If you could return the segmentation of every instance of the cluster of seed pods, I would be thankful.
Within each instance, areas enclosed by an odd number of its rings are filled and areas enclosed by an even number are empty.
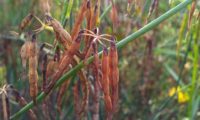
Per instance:
[[[43,7],[48,6],[48,9],[44,10],[49,12],[44,13],[44,23],[40,23],[47,26],[52,27],[55,37],[56,41],[61,45],[61,49],[57,47],[56,51],[52,48],[48,51],[53,51],[53,56],[46,53],[42,56],[42,62],[39,61],[40,53],[45,48],[45,44],[38,50],[39,41],[36,40],[36,35],[44,29],[40,28],[31,32],[27,32],[26,38],[25,42],[21,48],[21,53],[22,64],[24,68],[26,68],[27,60],[29,65],[28,70],[29,86],[30,92],[30,96],[35,104],[37,103],[36,99],[38,92],[38,65],[42,64],[41,71],[43,81],[41,86],[41,90],[48,96],[54,89],[56,83],[59,79],[64,74],[77,65],[80,61],[84,61],[84,63],[87,67],[80,70],[77,73],[79,80],[75,83],[73,91],[74,97],[74,105],[75,115],[77,119],[81,119],[89,109],[90,96],[92,96],[92,103],[94,107],[92,111],[94,120],[98,119],[99,109],[100,92],[102,92],[104,97],[103,98],[108,119],[112,119],[112,115],[108,115],[111,113],[112,114],[116,112],[118,101],[118,85],[119,81],[118,58],[117,49],[115,44],[115,40],[113,36],[106,34],[100,34],[99,29],[95,27],[98,23],[99,17],[99,6],[100,2],[98,0],[93,6],[89,0],[84,0],[79,11],[74,24],[71,34],[64,29],[60,22],[51,16],[49,10],[49,6],[45,2]],[[57,93],[57,109],[60,114],[62,111],[62,102],[63,96],[69,85],[71,81],[71,77],[63,83],[60,87]],[[40,19],[33,14],[29,14],[29,15],[25,17],[19,27],[20,31],[24,31],[26,27],[30,24],[33,18]],[[87,21],[86,29],[79,29],[85,17]],[[86,64],[87,59],[92,56],[95,57],[93,61],[90,65]],[[86,74],[91,74],[94,79],[94,83],[90,84],[89,76]],[[48,100],[47,98],[43,103],[43,107],[46,111],[48,106],[46,104]],[[98,53],[99,48],[103,48],[103,53],[101,58]],[[80,50],[81,40],[84,44],[84,48]],[[88,73],[92,70],[92,74]],[[82,91],[82,95],[80,95],[80,91]],[[106,45],[111,44],[108,46]]]

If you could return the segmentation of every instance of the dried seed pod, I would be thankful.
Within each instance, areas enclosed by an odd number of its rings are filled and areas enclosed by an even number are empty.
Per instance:
[[[112,9],[110,15],[113,25],[113,27],[117,26],[118,24],[118,15],[116,6],[112,1]]]
[[[29,13],[21,22],[19,26],[20,31],[23,31],[26,26],[30,23],[33,18],[33,14],[31,13]]]
[[[93,42],[92,45],[94,53],[93,69],[94,79],[95,77],[94,88],[94,94],[95,92],[93,99],[94,97],[94,101],[93,105],[94,103],[93,114],[92,119],[94,120],[98,120],[99,116],[99,99],[100,93],[99,74],[99,66],[100,68],[99,63],[98,48],[98,47],[96,42]]]
[[[87,4],[86,16],[85,14],[86,18],[87,24],[87,27],[86,25],[87,30],[91,30],[92,26],[91,22],[92,24],[92,20],[93,16],[92,18],[93,14],[93,10],[92,10],[90,2]],[[91,41],[89,36],[85,36],[85,46],[86,46],[90,43],[88,42]],[[86,48],[87,47],[85,47],[85,48]],[[85,53],[85,50],[84,51]]]
[[[101,83],[103,88],[104,94],[109,95],[109,61],[108,52],[107,48],[103,48],[102,63],[102,79]]]
[[[87,1],[88,0],[86,0],[84,1],[83,2],[81,8],[79,11],[79,12],[76,18],[77,18],[75,22],[74,26],[71,33],[72,39],[73,40],[75,40],[78,35],[78,31],[80,31],[80,27],[82,22],[83,22],[85,14],[87,10],[87,6],[89,6],[90,2],[90,0]]]
[[[119,76],[118,61],[118,56],[117,49],[116,47],[114,38],[113,38],[110,44],[111,44],[109,54],[109,70],[110,68],[109,77],[111,89],[111,96],[113,108],[114,113],[117,109],[116,109],[118,101],[118,92]]]
[[[61,44],[64,48],[66,51],[69,47],[70,44],[71,46],[72,40],[72,39],[69,33],[64,29],[60,23],[60,22],[53,18],[49,15],[47,15],[45,16],[47,24],[53,27],[56,37],[56,38]]]
[[[112,111],[112,103],[110,99],[111,99],[110,96],[110,91],[109,84],[110,86],[109,79],[109,59],[108,52],[107,48],[103,48],[102,63],[102,79],[101,81],[102,87],[104,94],[104,100],[106,107],[106,111],[108,112]]]
[[[81,36],[78,36],[76,40],[74,41],[73,42],[71,46],[69,47],[68,51],[65,52],[63,57],[62,58],[59,63],[58,68],[54,74],[53,73],[52,79],[49,84],[47,90],[46,88],[45,93],[49,93],[50,91],[53,87],[55,83],[67,68],[73,59],[73,58],[75,54],[79,49],[80,46]]]
[[[37,68],[38,64],[37,61],[38,63],[37,59],[38,61],[37,56],[37,49],[36,36],[34,35],[32,35],[32,39],[30,43],[32,44],[30,44],[29,63],[29,77],[30,91],[30,95],[32,98],[35,104],[36,102],[36,97],[38,93],[38,88],[37,84],[38,78]]]

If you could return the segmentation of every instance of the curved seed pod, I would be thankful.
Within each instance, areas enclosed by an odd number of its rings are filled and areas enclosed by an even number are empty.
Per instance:
[[[110,85],[109,80],[109,59],[108,52],[107,48],[103,48],[102,63],[102,82],[101,80],[102,87],[104,94],[104,101],[106,106],[104,107],[106,107],[106,111],[109,112],[112,110],[112,103],[109,102],[111,102],[110,98],[111,100],[110,96],[110,92],[109,83]]]
[[[97,49],[98,47],[96,42],[93,42],[92,45],[94,51],[94,55],[93,68],[93,73],[95,78],[94,87],[94,93],[95,91],[94,98],[94,106],[92,118],[94,120],[98,120],[99,118],[99,99],[100,93],[99,74],[99,66],[100,68],[99,63],[98,49]]]
[[[90,0],[86,1],[88,0],[84,0],[78,14],[76,18],[77,18],[75,22],[74,26],[71,33],[72,39],[73,40],[75,40],[78,35],[78,31],[80,30],[81,23],[83,22],[85,14],[87,10],[87,6],[89,6],[90,2]]]
[[[118,101],[118,92],[119,76],[118,61],[118,56],[117,49],[116,47],[114,38],[113,38],[110,44],[111,44],[109,54],[109,70],[110,68],[109,77],[111,89],[111,100],[112,98],[113,111],[114,111],[118,110],[116,109]]]
[[[70,44],[71,46],[72,40],[72,39],[69,33],[64,29],[60,23],[60,22],[53,18],[49,15],[47,15],[45,16],[47,24],[53,27],[56,37],[56,38],[61,44],[64,48],[66,51],[69,47]]]
[[[37,59],[38,61],[37,56],[37,49],[36,36],[34,35],[32,35],[32,39],[30,43],[32,44],[30,44],[29,63],[29,77],[30,91],[30,95],[32,98],[35,104],[36,102],[36,97],[38,93],[38,88],[37,83],[38,79],[37,66],[38,65],[37,61],[38,63]]]
[[[33,14],[31,13],[29,13],[21,22],[19,26],[20,31],[23,31],[26,26],[30,23],[33,18]]]
[[[65,52],[63,57],[62,58],[59,63],[58,68],[54,74],[53,73],[52,79],[49,84],[47,90],[46,88],[45,93],[49,93],[50,91],[53,87],[55,83],[67,68],[71,62],[75,54],[79,49],[80,46],[81,36],[78,36],[76,40],[74,41],[73,42],[71,46],[69,47],[68,51]]]

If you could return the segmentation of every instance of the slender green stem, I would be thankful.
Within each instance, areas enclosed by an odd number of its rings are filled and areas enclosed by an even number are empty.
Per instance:
[[[112,8],[112,4],[110,4],[101,15],[100,17],[100,21],[102,21],[102,20],[111,9]]]
[[[149,31],[158,25],[162,22],[178,12],[182,9],[186,8],[187,5],[191,4],[192,0],[186,0],[170,10],[165,13],[145,26],[139,30],[123,39],[119,42],[117,44],[118,49],[120,49],[130,42],[134,40],[139,37],[145,33]],[[57,88],[58,87],[66,80],[72,76],[72,74],[76,73],[79,70],[84,67],[84,66],[83,62],[80,62],[80,63],[68,72],[61,77],[57,82],[53,89]],[[9,118],[12,119],[10,120],[15,119],[34,106],[32,101],[25,106],[19,111]],[[46,95],[45,96],[44,92],[41,92],[39,96],[37,98],[37,102],[39,103],[44,99]],[[88,64],[92,62],[93,58],[94,57],[90,57],[87,62]],[[98,53],[101,54],[102,52]]]

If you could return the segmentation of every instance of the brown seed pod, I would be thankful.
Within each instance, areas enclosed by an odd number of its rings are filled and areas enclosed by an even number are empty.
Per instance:
[[[107,48],[103,48],[102,63],[102,81],[101,82],[103,89],[104,94],[109,95],[109,61],[108,52]]]
[[[85,16],[86,16],[86,22],[87,22],[87,26],[86,26],[87,30],[91,30],[92,27],[92,24],[91,24],[92,22],[93,11],[90,2],[87,5],[86,15]],[[87,46],[89,44],[89,41],[91,41],[89,36],[85,36],[85,46]],[[84,52],[85,52],[85,49],[84,49]],[[85,48],[86,48],[86,47]]]
[[[103,48],[102,63],[102,78],[101,83],[104,95],[104,101],[106,106],[104,107],[106,107],[106,111],[109,112],[112,110],[112,104],[110,96],[110,91],[109,84],[110,86],[109,79],[109,59],[108,52],[107,48]]]
[[[72,39],[69,33],[64,29],[60,23],[60,22],[53,18],[49,15],[47,15],[45,16],[47,24],[53,27],[56,37],[56,38],[61,44],[64,48],[66,51],[69,47],[70,44],[71,46],[72,40]]]
[[[92,111],[93,111],[93,114],[92,119],[94,120],[98,120],[99,116],[99,101],[100,91],[99,76],[99,68],[100,70],[99,66],[100,68],[99,63],[98,48],[98,47],[96,42],[93,42],[92,45],[94,53],[94,54],[93,69],[92,67],[94,76],[95,79],[94,86],[94,94],[93,96],[94,100],[93,105],[94,107]]]
[[[27,28],[27,26],[31,21],[33,18],[33,14],[31,13],[29,13],[21,22],[19,26],[20,31],[23,31],[26,26]]]
[[[36,36],[34,35],[32,35],[32,39],[30,43],[31,43],[30,46],[29,51],[30,49],[29,54],[29,77],[30,91],[30,95],[32,98],[34,102],[35,104],[36,102],[36,97],[38,93],[38,88],[37,84],[38,78],[37,68],[38,64],[37,53],[37,49]]]
[[[118,101],[118,91],[119,77],[118,62],[118,56],[117,49],[116,47],[114,37],[111,42],[111,44],[109,54],[109,70],[110,68],[109,77],[111,89],[111,98],[112,100],[113,110],[114,112],[118,109],[116,109]]]
[[[87,10],[87,6],[89,6],[90,2],[90,0],[86,1],[88,0],[84,0],[80,9],[76,18],[77,18],[75,22],[74,26],[71,33],[72,39],[73,40],[75,40],[78,35],[78,31],[80,31],[80,27],[82,22],[83,22],[85,14]]]
[[[112,1],[112,9],[110,15],[113,25],[113,27],[116,27],[117,26],[119,21],[118,22],[119,18],[118,20],[118,14],[116,6]]]
[[[53,87],[55,83],[63,73],[68,67],[72,60],[75,54],[79,49],[80,46],[81,36],[78,36],[76,40],[74,41],[73,42],[71,46],[69,47],[68,51],[65,52],[63,57],[62,58],[59,63],[58,68],[54,74],[53,73],[52,79],[49,84],[47,90],[46,88],[45,93],[49,93],[50,91]]]

